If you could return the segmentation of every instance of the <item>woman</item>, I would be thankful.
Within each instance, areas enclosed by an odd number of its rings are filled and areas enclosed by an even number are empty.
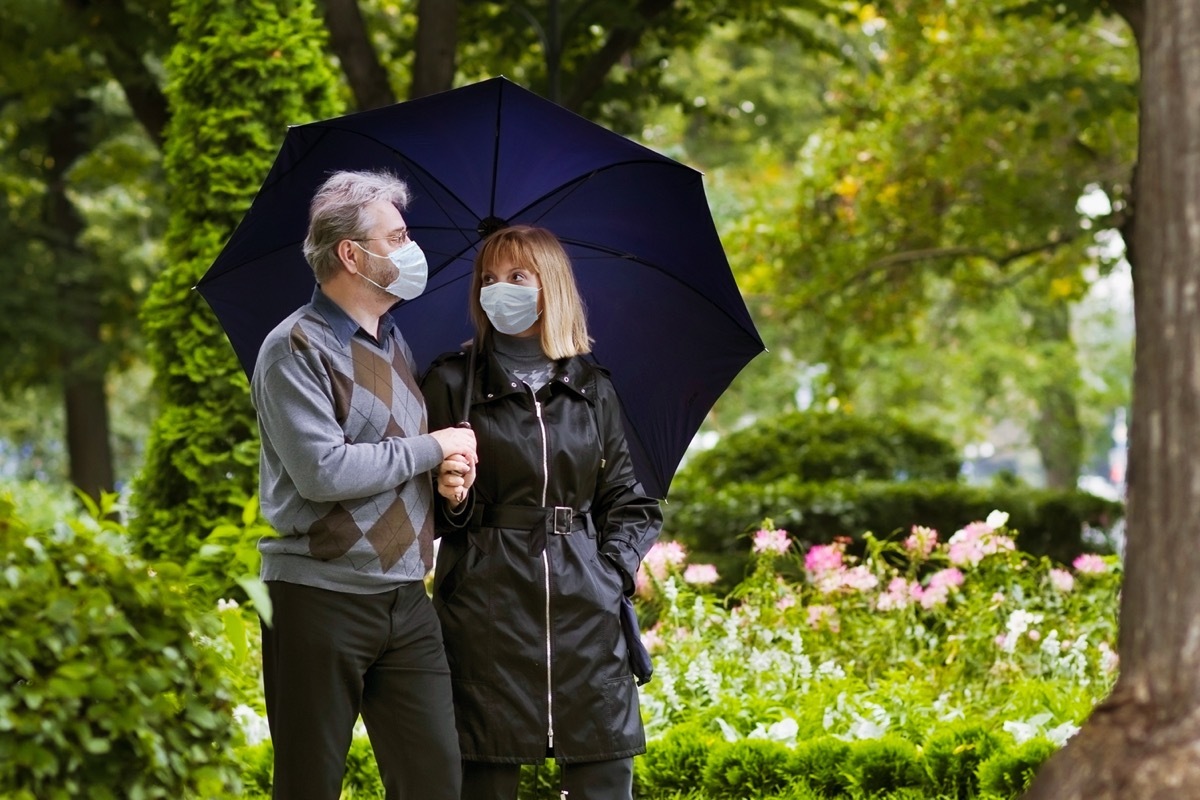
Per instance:
[[[629,800],[632,795],[632,756],[646,751],[638,697],[618,616],[622,593],[632,594],[637,568],[662,527],[658,502],[644,495],[633,474],[616,394],[606,372],[581,357],[591,349],[585,317],[568,256],[554,235],[541,228],[518,226],[498,230],[485,241],[476,258],[471,293],[471,309],[479,352],[452,353],[437,360],[423,380],[431,430],[462,421],[465,408],[478,442],[478,465],[447,460],[439,471],[438,527],[442,535],[435,576],[434,605],[440,617],[453,680],[456,720],[464,762],[463,800],[515,800],[522,764],[557,759],[570,800]]]

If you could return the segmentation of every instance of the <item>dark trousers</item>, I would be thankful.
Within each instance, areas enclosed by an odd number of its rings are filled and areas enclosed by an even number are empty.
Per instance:
[[[561,784],[564,800],[632,800],[633,758],[604,761],[560,764]],[[521,765],[500,764],[466,761],[464,765],[462,800],[517,800]]]
[[[420,581],[380,594],[356,595],[273,581],[268,584],[273,607],[273,626],[263,628],[263,674],[267,714],[274,748],[273,797],[279,800],[336,800],[339,796],[354,724],[361,712],[389,800],[460,800],[461,764],[453,714],[451,684],[438,620]]]

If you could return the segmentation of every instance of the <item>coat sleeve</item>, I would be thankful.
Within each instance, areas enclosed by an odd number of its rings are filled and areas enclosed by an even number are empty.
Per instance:
[[[465,383],[466,357],[460,353],[444,355],[436,359],[421,381],[421,388],[427,407],[428,428],[432,431],[453,427],[461,421]],[[462,528],[470,518],[475,502],[475,489],[469,490],[467,500],[457,512],[452,511],[447,501],[436,491],[436,468],[433,472],[435,512],[435,532],[438,536]]]
[[[659,536],[662,524],[662,515],[659,501],[647,496],[636,478],[625,435],[618,398],[609,380],[602,375],[598,377],[597,406],[597,421],[603,446],[604,460],[593,502],[592,515],[598,532],[600,552],[613,562],[621,574],[626,594],[632,594],[635,587],[635,577],[642,560]]]

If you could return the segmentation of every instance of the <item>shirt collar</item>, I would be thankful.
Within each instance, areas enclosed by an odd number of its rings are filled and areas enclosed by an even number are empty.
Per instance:
[[[319,285],[315,287],[311,303],[313,307],[326,321],[342,346],[347,345],[355,333],[361,330],[360,325],[338,304],[322,292]],[[390,313],[386,313],[380,318],[379,335],[379,342],[383,342],[392,335],[395,325],[394,319]],[[363,335],[367,335],[364,330]]]

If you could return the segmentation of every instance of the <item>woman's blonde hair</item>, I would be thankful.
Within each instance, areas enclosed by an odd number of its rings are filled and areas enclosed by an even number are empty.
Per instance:
[[[538,278],[541,286],[540,301],[542,316],[541,342],[543,350],[552,360],[588,353],[591,349],[591,339],[588,333],[585,308],[577,287],[569,257],[555,235],[546,229],[532,226],[518,225],[497,230],[485,239],[475,258],[471,290],[471,318],[481,339],[492,330],[492,326],[480,303],[483,270],[505,261],[532,271]]]

